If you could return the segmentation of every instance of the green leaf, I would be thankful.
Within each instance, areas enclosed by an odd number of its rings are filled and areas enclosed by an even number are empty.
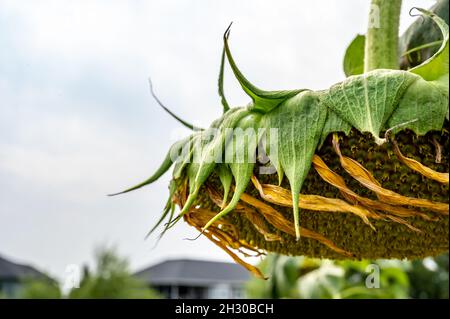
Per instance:
[[[236,207],[242,194],[246,189],[253,173],[253,168],[255,164],[256,158],[255,154],[259,139],[258,132],[259,123],[261,119],[261,115],[257,113],[251,113],[241,119],[226,143],[226,160],[230,168],[235,181],[235,187],[233,195],[228,205],[212,218],[203,228],[203,230],[207,229],[210,225],[230,212]]]
[[[322,132],[319,144],[319,148],[321,147],[330,133],[339,132],[343,132],[347,135],[350,133],[352,126],[340,117],[333,111],[332,110],[328,110],[326,119]]]
[[[449,53],[448,43],[449,39],[449,28],[445,21],[433,13],[423,9],[417,8],[421,13],[431,18],[439,27],[443,36],[443,41],[441,46],[437,52],[432,57],[421,64],[408,71],[419,75],[425,80],[434,82],[448,94]]]
[[[352,41],[346,50],[343,63],[344,72],[347,77],[353,75],[358,75],[364,73],[364,56],[365,40],[365,36],[358,34]]]
[[[409,128],[419,135],[423,135],[432,130],[441,130],[445,116],[448,120],[448,90],[449,54],[448,42],[449,38],[449,29],[445,21],[435,14],[423,9],[417,9],[423,14],[429,17],[434,21],[441,31],[443,40],[440,48],[433,56],[421,64],[409,70],[409,72],[419,75],[405,93],[403,97],[400,101],[398,107],[389,120],[388,126],[393,127],[402,126],[395,130],[397,131],[404,128]],[[409,124],[401,126],[405,122]]]
[[[286,297],[291,298],[299,298],[299,295],[297,286],[300,273],[299,268],[299,259],[281,255],[277,257],[274,263],[270,280],[272,281],[272,290],[278,298]]]
[[[423,135],[432,130],[439,130],[442,128],[446,114],[448,110],[448,96],[441,91],[432,82],[428,82],[417,76],[417,78],[409,87],[401,99],[397,108],[389,119],[387,125],[388,128],[397,127],[391,132],[395,133],[406,128],[413,130],[417,135]]]
[[[253,104],[250,109],[255,110],[266,113],[273,109],[279,105],[284,101],[304,90],[303,89],[297,90],[268,91],[261,90],[249,82],[241,72],[237,66],[232,56],[228,43],[229,27],[224,35],[224,46],[226,55],[232,70],[236,78],[245,92],[252,98]]]
[[[320,100],[317,93],[305,91],[293,97],[271,112],[265,115],[264,122],[265,129],[278,128],[278,146],[279,150],[278,159],[290,183],[293,200],[293,206],[294,220],[297,239],[300,237],[299,216],[299,208],[298,206],[300,190],[310,168],[312,158],[319,142],[326,118],[327,111],[327,107],[320,107]]]
[[[397,106],[400,99],[408,87],[416,78],[407,72],[403,71],[389,70],[378,69],[361,75],[349,77],[344,81],[333,86],[326,92],[323,93],[323,102],[340,117],[362,132],[370,132],[378,144],[382,144],[386,140],[379,137],[380,132],[391,115]]]
[[[432,19],[424,19],[421,17],[412,23],[400,38],[399,41],[399,51],[401,54],[401,69],[409,69],[423,62],[435,54],[439,48],[442,41],[438,41],[442,39],[442,32]],[[449,17],[449,0],[439,0],[428,10],[436,14],[444,20],[448,25]]]

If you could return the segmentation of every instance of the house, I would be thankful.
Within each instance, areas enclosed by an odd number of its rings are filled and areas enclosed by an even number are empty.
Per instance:
[[[40,272],[31,266],[19,264],[8,260],[1,256],[0,257],[0,298],[4,297],[9,298],[16,298],[20,297],[20,294],[24,280],[32,278],[35,279],[50,279],[46,275]]]
[[[231,263],[183,259],[176,259],[162,262],[140,271],[134,275],[142,280],[168,298],[173,299],[197,299],[201,298],[210,299],[217,299],[244,298],[244,283],[250,279],[249,272],[239,265]]]

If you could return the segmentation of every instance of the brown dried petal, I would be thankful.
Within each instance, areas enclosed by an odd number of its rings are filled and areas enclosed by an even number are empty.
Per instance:
[[[426,177],[434,180],[440,183],[445,184],[449,184],[449,173],[444,173],[438,172],[428,167],[413,159],[404,156],[401,152],[396,141],[392,140],[393,145],[394,147],[394,151],[399,160],[413,170],[421,174]]]
[[[424,208],[441,214],[448,215],[449,211],[449,207],[447,203],[441,203],[435,202],[425,199],[415,198],[404,196],[393,191],[383,188],[379,182],[374,178],[372,174],[359,163],[352,159],[342,155],[339,149],[338,141],[335,134],[333,141],[333,145],[337,154],[339,156],[342,167],[354,178],[362,184],[362,185],[375,192],[380,201],[394,205],[406,205]]]

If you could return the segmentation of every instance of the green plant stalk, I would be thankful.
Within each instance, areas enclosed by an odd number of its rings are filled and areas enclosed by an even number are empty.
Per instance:
[[[401,4],[402,0],[372,0],[369,16],[368,28],[366,36],[365,45],[364,72],[368,72],[377,69],[399,69],[398,52],[398,41],[399,23]]]

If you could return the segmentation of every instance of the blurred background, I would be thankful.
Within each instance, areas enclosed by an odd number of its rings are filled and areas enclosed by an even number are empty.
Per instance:
[[[370,297],[399,298],[448,298],[448,255],[421,261],[375,261],[380,268],[380,289],[364,289],[370,262],[331,262],[271,255],[262,261],[255,259],[272,279],[265,281],[252,279],[221,250],[204,238],[193,241],[182,240],[198,235],[194,229],[181,222],[156,245],[156,237],[144,238],[162,210],[168,191],[169,174],[149,187],[126,195],[110,198],[105,195],[135,184],[151,174],[158,166],[170,144],[188,133],[160,109],[150,95],[147,78],[151,77],[158,97],[177,114],[198,126],[205,126],[220,115],[222,110],[217,93],[217,80],[224,29],[233,21],[230,43],[234,56],[246,76],[259,87],[267,89],[325,88],[343,79],[342,60],[346,48],[356,34],[366,32],[369,0],[271,1],[94,1],[0,1],[0,297],[136,298],[165,297],[343,298]],[[244,105],[249,102],[227,69],[225,84],[227,99],[233,105]],[[400,28],[402,33],[414,19],[407,13],[412,6],[428,8],[435,3],[431,0],[404,0]],[[70,278],[79,280],[79,288],[70,289]],[[190,276],[191,282],[181,280]]]

